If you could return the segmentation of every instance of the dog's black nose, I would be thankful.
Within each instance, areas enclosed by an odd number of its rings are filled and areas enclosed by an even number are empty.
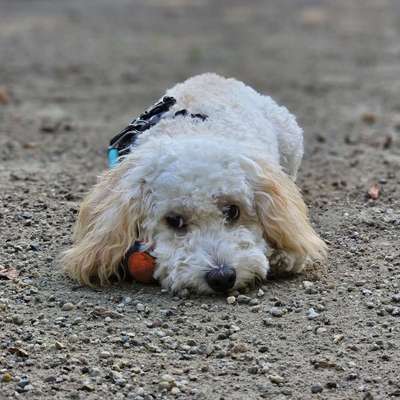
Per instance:
[[[213,269],[208,272],[205,277],[208,285],[214,290],[218,292],[224,292],[230,289],[234,286],[236,279],[236,273],[234,269],[230,267],[226,266],[221,266],[223,267]]]

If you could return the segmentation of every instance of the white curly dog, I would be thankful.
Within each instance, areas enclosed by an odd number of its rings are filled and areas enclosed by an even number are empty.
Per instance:
[[[176,100],[172,107],[160,117],[158,122],[140,134],[130,152],[116,167],[104,173],[82,204],[75,230],[74,245],[64,255],[64,266],[70,276],[85,284],[107,284],[118,272],[125,254],[134,241],[141,241],[151,246],[156,262],[154,277],[165,288],[172,292],[189,291],[200,293],[226,292],[245,288],[265,279],[271,267],[294,272],[300,272],[306,263],[326,257],[326,246],[310,225],[306,206],[294,181],[303,155],[303,135],[294,117],[285,107],[278,106],[270,97],[262,95],[235,79],[227,79],[214,74],[203,74],[191,78],[167,91],[166,95]]]

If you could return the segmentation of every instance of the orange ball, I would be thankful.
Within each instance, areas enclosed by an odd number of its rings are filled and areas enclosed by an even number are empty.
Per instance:
[[[145,252],[134,252],[129,256],[128,263],[128,269],[133,279],[138,282],[145,283],[150,283],[154,281],[153,275],[155,268],[155,262],[154,258]]]

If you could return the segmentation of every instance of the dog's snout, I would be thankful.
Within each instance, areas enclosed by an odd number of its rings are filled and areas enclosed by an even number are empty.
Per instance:
[[[207,273],[205,278],[208,285],[214,290],[218,292],[224,292],[230,289],[234,286],[236,279],[236,271],[232,268],[228,266],[223,266],[219,268],[215,268],[211,270]]]

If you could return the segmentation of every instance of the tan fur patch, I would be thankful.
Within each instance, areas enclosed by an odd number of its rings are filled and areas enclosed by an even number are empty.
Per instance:
[[[97,183],[82,203],[74,233],[74,246],[65,252],[62,261],[66,272],[73,278],[84,284],[91,285],[97,282],[103,285],[109,283],[111,277],[115,276],[118,278],[118,269],[126,252],[136,239],[142,213],[140,198],[133,198],[128,203],[124,203],[119,188],[122,176],[133,166],[130,160],[103,174]]]
[[[257,212],[264,227],[267,240],[275,247],[282,250],[315,260],[324,260],[327,253],[327,246],[319,237],[311,226],[308,216],[307,208],[303,200],[299,190],[295,183],[284,173],[261,164],[262,174],[255,191],[255,199]]]

